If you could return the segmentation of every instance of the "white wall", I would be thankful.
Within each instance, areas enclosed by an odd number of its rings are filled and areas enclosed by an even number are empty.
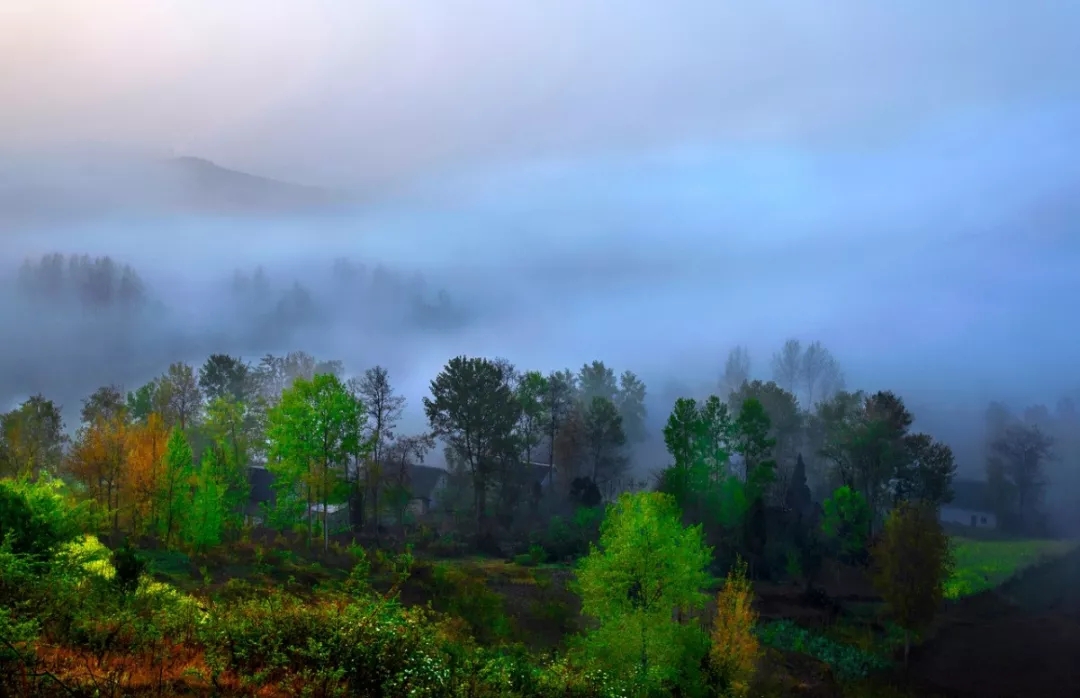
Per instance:
[[[996,528],[996,517],[993,513],[981,511],[952,507],[942,507],[940,514],[941,521],[947,523],[954,523],[968,526],[972,525],[972,518],[974,515],[975,527],[982,528]]]

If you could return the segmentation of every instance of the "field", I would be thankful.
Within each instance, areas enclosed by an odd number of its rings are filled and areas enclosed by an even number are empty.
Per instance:
[[[1021,571],[1043,561],[1064,555],[1077,545],[1071,541],[1049,540],[979,539],[960,536],[953,536],[956,569],[946,588],[946,597],[955,600],[998,587]]]

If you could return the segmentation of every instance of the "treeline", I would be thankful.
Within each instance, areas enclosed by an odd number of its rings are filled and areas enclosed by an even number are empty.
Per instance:
[[[163,375],[126,394],[117,386],[103,386],[83,401],[74,439],[67,436],[59,406],[39,394],[0,418],[0,475],[35,478],[45,472],[71,481],[111,519],[112,530],[205,546],[241,530],[249,497],[248,468],[262,462],[275,476],[275,507],[258,514],[280,529],[305,523],[309,535],[315,534],[315,505],[325,514],[329,504],[349,502],[356,529],[369,521],[377,528],[380,514],[389,506],[400,515],[410,496],[409,466],[422,462],[437,436],[445,441],[454,475],[467,479],[476,523],[483,529],[490,512],[508,527],[529,503],[537,505],[536,479],[530,479],[542,450],[549,466],[564,456],[566,473],[582,473],[603,486],[626,471],[629,445],[644,438],[645,385],[630,371],[617,375],[600,361],[547,375],[518,371],[506,360],[455,358],[432,383],[432,396],[423,401],[432,431],[406,436],[396,432],[406,400],[395,392],[385,369],[377,366],[345,381],[340,361],[321,361],[301,351],[281,356],[266,355],[255,366],[225,354],[211,355],[200,368],[174,362]]]

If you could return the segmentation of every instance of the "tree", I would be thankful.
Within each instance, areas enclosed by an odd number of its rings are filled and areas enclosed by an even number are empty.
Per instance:
[[[412,497],[411,469],[414,465],[422,464],[428,452],[434,448],[434,438],[427,434],[397,438],[389,447],[385,454],[385,467],[388,471],[386,494],[386,503],[395,514],[404,536],[404,513]]]
[[[750,382],[744,382],[740,388],[731,394],[729,401],[731,409],[738,413],[746,399],[753,397],[761,403],[768,417],[769,423],[768,435],[774,442],[773,459],[776,463],[775,475],[774,500],[781,500],[786,490],[804,435],[804,420],[795,395],[771,381],[765,382],[755,380]]]
[[[83,414],[90,419],[79,429],[68,459],[68,470],[75,480],[83,485],[92,498],[108,513],[112,515],[114,532],[119,530],[119,512],[128,454],[129,425],[120,392],[113,388],[103,388],[96,392],[84,404]]]
[[[157,530],[159,525],[158,516],[158,508],[164,457],[169,434],[160,415],[154,411],[147,417],[144,423],[134,425],[130,430],[128,442],[127,469],[127,491],[131,504],[131,531],[137,534],[147,528]]]
[[[67,438],[64,432],[64,424],[59,407],[39,394],[31,397],[14,410],[0,415],[0,472],[15,476],[37,478],[41,472],[56,474],[62,459]]]
[[[873,556],[875,564],[874,585],[888,605],[895,620],[905,633],[904,656],[905,666],[908,661],[911,633],[928,625],[943,600],[945,584],[950,577],[954,565],[949,539],[942,528],[935,506],[926,503],[902,502],[891,514],[886,522],[883,535],[875,547]]]
[[[953,500],[952,481],[956,471],[955,461],[951,448],[945,444],[935,440],[926,433],[908,434],[904,440],[906,452],[895,473],[892,485],[895,504],[901,501],[922,501],[937,507]]]
[[[198,378],[198,385],[209,402],[219,398],[229,397],[238,402],[245,402],[248,398],[251,385],[250,366],[241,359],[225,354],[212,354],[199,369]]]
[[[358,450],[359,428],[364,407],[334,374],[316,374],[312,379],[298,378],[283,392],[280,402],[270,410],[267,437],[270,443],[271,461],[268,465],[281,480],[283,487],[302,487],[306,496],[309,545],[313,535],[313,504],[318,502],[322,504],[324,549],[329,545],[327,520],[328,508],[349,456]]]
[[[367,490],[372,500],[376,529],[378,525],[378,496],[380,492],[384,455],[395,438],[395,429],[402,415],[406,402],[405,397],[395,394],[386,369],[380,365],[366,370],[362,377],[349,378],[348,386],[353,395],[365,405],[366,423],[361,439],[356,445],[369,456],[366,460],[361,452],[353,453],[355,473],[352,483],[351,504],[358,509],[354,518],[363,521],[363,493]]]
[[[200,553],[221,543],[226,517],[227,506],[226,497],[226,486],[219,478],[220,464],[216,462],[216,450],[210,450],[204,458],[196,475],[187,513],[183,521],[183,532],[186,542]]]
[[[174,427],[167,443],[158,495],[159,501],[157,508],[160,513],[160,525],[165,544],[169,545],[174,536],[183,530],[190,499],[190,490],[194,473],[192,449],[182,428]]]
[[[870,527],[871,511],[863,495],[849,486],[841,486],[823,504],[823,510],[821,526],[822,531],[838,553],[851,560],[857,560],[866,550]]]
[[[722,393],[726,397],[736,390],[750,378],[751,360],[746,348],[740,345],[735,347],[730,351],[726,360],[721,385]]]
[[[602,361],[597,360],[587,364],[583,365],[578,374],[578,397],[585,405],[589,405],[594,397],[602,397],[614,402],[619,392],[614,371],[606,366]]]
[[[816,403],[815,398],[822,399],[828,399],[839,390],[843,389],[843,377],[836,360],[828,349],[823,346],[821,342],[815,340],[803,350],[800,369],[799,373],[802,385],[806,389],[807,407],[813,407]]]
[[[258,437],[258,425],[244,403],[239,402],[229,393],[212,400],[207,408],[204,431],[211,441],[203,455],[204,467],[208,466],[220,489],[225,515],[224,524],[227,529],[237,529],[242,525],[244,507],[250,497],[250,481],[248,476],[251,454]]]
[[[615,402],[622,420],[623,427],[628,442],[634,444],[643,442],[646,436],[645,421],[647,415],[645,406],[646,390],[644,383],[631,371],[625,371],[620,375],[618,391],[616,395]]]
[[[474,491],[474,511],[479,531],[484,532],[487,503],[487,491],[490,486],[495,463],[516,425],[520,415],[520,405],[506,381],[500,367],[488,359],[461,356],[451,359],[430,385],[432,397],[422,400],[433,435],[444,439],[465,466],[472,478]]]
[[[734,424],[734,449],[743,459],[745,480],[752,500],[759,499],[774,476],[775,462],[771,456],[776,441],[769,436],[771,424],[763,405],[758,399],[751,397],[743,402]]]
[[[190,426],[194,426],[198,419],[202,406],[202,394],[198,384],[194,370],[189,364],[178,362],[170,365],[165,375],[160,378],[158,390],[163,392],[167,406],[167,424],[172,418],[184,431]]]
[[[107,421],[117,418],[127,418],[126,401],[118,386],[110,385],[99,388],[87,398],[83,402],[80,414],[82,424],[87,425],[92,424],[98,417]]]
[[[787,391],[793,393],[797,388],[802,378],[803,358],[802,346],[799,340],[793,338],[786,341],[780,351],[773,355],[772,366],[774,381]]]
[[[528,371],[522,375],[516,387],[516,394],[520,407],[520,418],[517,431],[520,444],[522,448],[525,462],[531,465],[533,449],[539,445],[549,418],[545,411],[546,405],[545,397],[549,390],[548,379],[539,371]]]
[[[632,678],[641,689],[658,691],[663,684],[675,682],[690,663],[700,663],[701,656],[692,656],[705,646],[700,642],[703,632],[696,623],[680,624],[672,615],[702,608],[708,598],[701,591],[709,582],[708,567],[712,552],[703,543],[701,526],[683,528],[679,508],[671,496],[657,492],[624,493],[609,507],[603,522],[599,545],[590,545],[590,554],[579,562],[576,586],[582,598],[582,613],[596,620],[600,626],[587,635],[586,647],[590,655],[614,674]]]
[[[613,402],[605,397],[595,396],[586,405],[584,412],[584,439],[591,476],[598,485],[620,474],[626,465],[626,458],[622,450],[626,442],[626,437],[622,423],[622,418]]]
[[[158,397],[158,382],[154,380],[147,383],[134,391],[128,392],[126,398],[126,406],[130,419],[137,423],[144,423],[152,413],[157,412],[160,416],[163,409]]]
[[[1053,440],[1036,425],[1014,424],[1005,428],[1002,434],[992,441],[990,457],[988,461],[988,476],[1002,480],[1016,496],[1019,519],[1022,528],[1027,522],[1027,516],[1037,504],[1045,486],[1043,466],[1052,456]]]
[[[748,695],[760,655],[760,645],[754,630],[758,615],[752,608],[753,591],[747,576],[747,567],[744,561],[737,559],[736,564],[729,570],[722,588],[717,597],[717,613],[713,625],[710,655],[710,669],[721,695],[733,698],[744,698]]]
[[[565,422],[574,408],[574,394],[576,390],[576,379],[570,370],[550,372],[546,379],[545,391],[542,396],[542,411],[546,418],[544,427],[549,447],[549,477],[553,476],[555,468],[556,456],[556,441]],[[560,467],[567,467],[565,461],[559,458]]]

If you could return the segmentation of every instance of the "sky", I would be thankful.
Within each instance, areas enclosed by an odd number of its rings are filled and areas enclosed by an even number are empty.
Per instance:
[[[989,399],[1049,403],[1080,386],[1075,308],[1080,295],[1080,5],[1064,0],[910,0],[904,3],[646,0],[304,0],[13,0],[0,6],[0,153],[23,163],[93,158],[199,156],[244,172],[357,192],[366,203],[352,211],[255,221],[171,215],[80,221],[0,241],[4,259],[52,251],[108,254],[134,265],[168,310],[127,337],[122,359],[112,344],[73,342],[66,314],[46,321],[9,301],[2,310],[20,323],[18,339],[0,352],[0,401],[52,390],[69,403],[106,381],[140,382],[178,358],[194,361],[209,352],[303,348],[343,359],[358,370],[377,360],[395,369],[414,406],[445,359],[460,353],[506,356],[526,367],[559,368],[598,358],[643,374],[651,386],[712,384],[735,343],[749,346],[765,379],[769,354],[788,336],[823,340],[837,355],[854,387],[896,389],[936,425],[978,413]],[[418,272],[468,310],[468,321],[451,331],[358,323],[350,305],[326,280],[330,261],[342,255]],[[224,301],[220,289],[235,268],[265,264],[283,285],[300,278],[330,311],[322,325],[264,346],[237,327],[250,319]]]

